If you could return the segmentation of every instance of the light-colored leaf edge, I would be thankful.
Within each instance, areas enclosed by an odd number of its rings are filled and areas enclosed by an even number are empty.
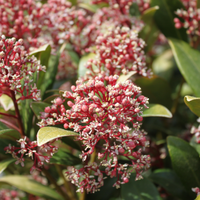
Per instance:
[[[55,127],[51,127],[47,126],[48,127],[44,127],[40,129],[39,130],[37,134],[37,142],[38,146],[42,146],[42,145],[47,143],[48,142],[49,142],[54,139],[62,137],[73,136],[78,136],[79,134],[72,131],[65,130],[60,128]],[[51,134],[52,134],[50,138],[49,135]],[[58,131],[59,133],[59,134],[57,133]]]
[[[12,158],[10,159],[11,158],[4,160],[0,162],[0,175],[8,166],[8,165],[17,160]]]
[[[198,115],[195,109],[194,111],[189,104],[188,102],[190,102],[194,100],[199,100],[200,102],[200,98],[191,96],[185,96],[184,99],[185,104],[186,104],[191,111],[192,112],[196,115],[200,117],[199,113]],[[200,108],[200,103],[199,105],[199,110]]]

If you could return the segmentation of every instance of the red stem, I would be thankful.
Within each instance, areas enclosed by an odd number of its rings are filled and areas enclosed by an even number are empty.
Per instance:
[[[6,125],[12,128],[13,128],[19,132],[20,132],[20,129],[13,124],[9,122],[6,120],[0,118],[0,121]]]
[[[19,127],[19,131],[21,135],[22,138],[26,137],[25,136],[23,125],[21,119],[20,113],[18,107],[17,101],[16,100],[14,91],[10,91],[12,100],[13,100],[14,105],[15,109],[15,115],[18,122]]]

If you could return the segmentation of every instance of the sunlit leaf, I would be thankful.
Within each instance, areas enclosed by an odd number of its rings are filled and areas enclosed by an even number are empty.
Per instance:
[[[37,134],[37,140],[38,146],[40,146],[54,139],[62,137],[71,136],[78,136],[78,134],[72,131],[65,130],[60,128],[52,127],[44,127],[40,129],[39,130]]]
[[[42,197],[50,199],[56,199],[63,200],[63,198],[53,189],[52,189],[48,186],[46,186],[40,183],[30,179],[28,177],[21,175],[8,175],[10,176],[5,176],[0,178],[0,183],[5,183],[13,186],[25,192],[32,194],[36,196]]]
[[[94,53],[90,53],[86,55],[81,58],[79,63],[78,72],[78,77],[81,78],[79,77],[84,77],[86,73],[88,70],[85,65],[88,61],[90,59],[94,59],[96,55]]]
[[[4,109],[6,111],[10,110],[12,108],[13,111],[14,109],[14,105],[12,99],[8,96],[4,94],[3,93],[0,97],[0,103]]]
[[[172,113],[165,107],[159,104],[149,104],[148,107],[150,108],[144,109],[142,116],[143,117],[161,117],[172,118]]]
[[[17,160],[12,158],[11,159],[7,159],[7,160],[0,161],[0,174],[13,162]]]
[[[185,104],[189,107],[191,111],[199,117],[200,117],[200,98],[189,96],[185,96],[184,99]]]
[[[137,73],[134,71],[132,71],[127,74],[125,76],[124,74],[120,75],[117,81],[117,83],[122,83],[129,79],[129,78],[135,74]]]

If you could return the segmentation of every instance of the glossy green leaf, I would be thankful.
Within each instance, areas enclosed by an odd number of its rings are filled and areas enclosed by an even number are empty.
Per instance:
[[[159,8],[156,12],[154,16],[154,19],[157,26],[160,30],[166,37],[170,37],[175,38],[186,41],[188,41],[188,38],[186,33],[186,29],[182,28],[180,29],[176,29],[175,27],[174,18],[177,17],[175,13],[176,10],[182,8],[184,8],[183,5],[180,0],[151,0],[151,6],[159,6]]]
[[[196,96],[200,96],[199,78],[200,76],[200,52],[191,48],[188,44],[182,41],[170,38],[169,41],[169,43],[172,49],[176,62],[181,73],[187,82],[193,90]]]
[[[87,66],[85,66],[89,59],[94,59],[96,55],[92,53],[90,53],[86,55],[81,58],[79,63],[78,72],[78,77],[81,78],[79,77],[84,77],[86,73],[88,70],[86,67]]]
[[[129,72],[128,74],[124,75],[125,74],[120,75],[117,81],[117,83],[122,83],[129,79],[130,77],[136,74],[136,72],[134,71]]]
[[[167,81],[159,77],[155,76],[151,77],[153,78],[148,78],[142,77],[135,80],[135,84],[141,87],[142,93],[145,96],[149,98],[149,102],[152,104],[160,104],[170,109],[172,105],[171,92],[170,86],[169,85]]]
[[[0,121],[0,130],[9,129],[4,123]]]
[[[150,8],[146,10],[145,10],[141,17],[141,20],[146,23],[149,23],[147,22],[152,21],[152,19],[155,13],[159,8],[159,6],[155,6]]]
[[[165,51],[154,60],[152,64],[153,71],[155,75],[157,75],[162,78],[168,80],[166,81],[170,81],[170,80],[174,71],[175,65],[174,66],[173,54],[171,49],[169,49]]]
[[[167,143],[170,156],[172,164],[172,166],[174,170],[187,190],[190,195],[191,195],[194,199],[195,195],[191,190],[191,188],[196,187],[200,187],[200,162],[199,155],[194,148],[189,145],[189,143],[177,137],[171,136],[170,135],[167,139]]]
[[[50,59],[49,60],[48,67],[45,73],[41,87],[40,86],[41,94],[42,98],[46,98],[45,97],[44,95],[46,90],[52,89],[52,87],[54,83],[56,77],[58,65],[59,64],[60,52],[59,52],[55,55],[51,55]]]
[[[28,177],[20,175],[8,175],[10,176],[5,176],[0,178],[0,183],[5,183],[13,186],[23,191],[34,195],[40,197],[42,197],[50,199],[56,199],[63,200],[63,198],[53,189],[52,189],[48,186],[42,185],[42,184],[28,178]]]
[[[13,162],[17,160],[12,158],[11,159],[7,159],[7,160],[0,161],[0,174]]]
[[[143,39],[146,43],[145,52],[146,52],[150,51],[153,45],[157,39],[160,32],[157,27],[154,21],[153,15],[154,16],[156,9],[157,11],[159,7],[157,6],[154,7],[150,8],[145,11],[141,17],[145,24],[141,31],[139,33],[139,37]]]
[[[157,184],[162,187],[170,194],[176,197],[178,197],[182,199],[183,200],[187,200],[189,199],[189,195],[186,192],[184,187],[181,182],[179,178],[173,170],[169,169],[157,169],[159,170],[155,170],[148,178]]]
[[[60,128],[52,127],[44,127],[40,129],[39,130],[37,134],[37,140],[38,146],[40,146],[54,139],[62,137],[71,136],[78,136],[78,134],[72,131],[65,130]]]
[[[33,102],[31,105],[31,107],[34,113],[37,117],[39,119],[40,119],[41,113],[42,112],[44,112],[44,109],[50,105],[50,104],[43,102]]]
[[[189,107],[191,111],[199,117],[200,117],[200,98],[189,96],[185,96],[184,99],[185,104]]]
[[[141,180],[135,181],[135,176],[136,175],[132,174],[129,180],[129,182],[123,185],[121,185],[121,197],[125,200],[161,200],[160,196],[155,186],[151,181],[146,178],[145,178]]]
[[[0,97],[0,106],[1,104],[5,111],[11,110],[9,109],[13,108],[11,109],[14,110],[14,105],[12,99],[8,96],[4,94],[3,93]]]
[[[142,118],[143,117],[161,117],[172,118],[172,113],[165,107],[159,104],[150,104],[146,106],[150,107],[148,108],[143,110]]]
[[[55,164],[69,166],[73,166],[79,164],[81,164],[82,160],[81,162],[81,159],[68,152],[64,149],[61,149],[59,148],[58,152],[54,154],[52,158],[50,159],[50,163]]]
[[[3,129],[5,130],[0,130],[0,139],[4,139],[13,140],[15,141],[20,138],[20,134],[17,130],[11,129]]]

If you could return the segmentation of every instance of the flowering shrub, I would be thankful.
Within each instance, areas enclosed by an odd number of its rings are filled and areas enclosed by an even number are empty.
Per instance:
[[[88,200],[138,199],[146,198],[153,199],[172,200],[181,199],[185,200],[199,198],[200,178],[199,142],[200,135],[197,117],[200,117],[199,104],[200,98],[199,81],[200,69],[199,65],[200,61],[199,50],[200,41],[199,28],[199,1],[177,0],[170,1],[166,0],[88,0],[49,0],[43,1],[21,0],[17,1],[9,0],[0,0],[0,174],[0,199],[19,199],[30,200],[47,199]]]

